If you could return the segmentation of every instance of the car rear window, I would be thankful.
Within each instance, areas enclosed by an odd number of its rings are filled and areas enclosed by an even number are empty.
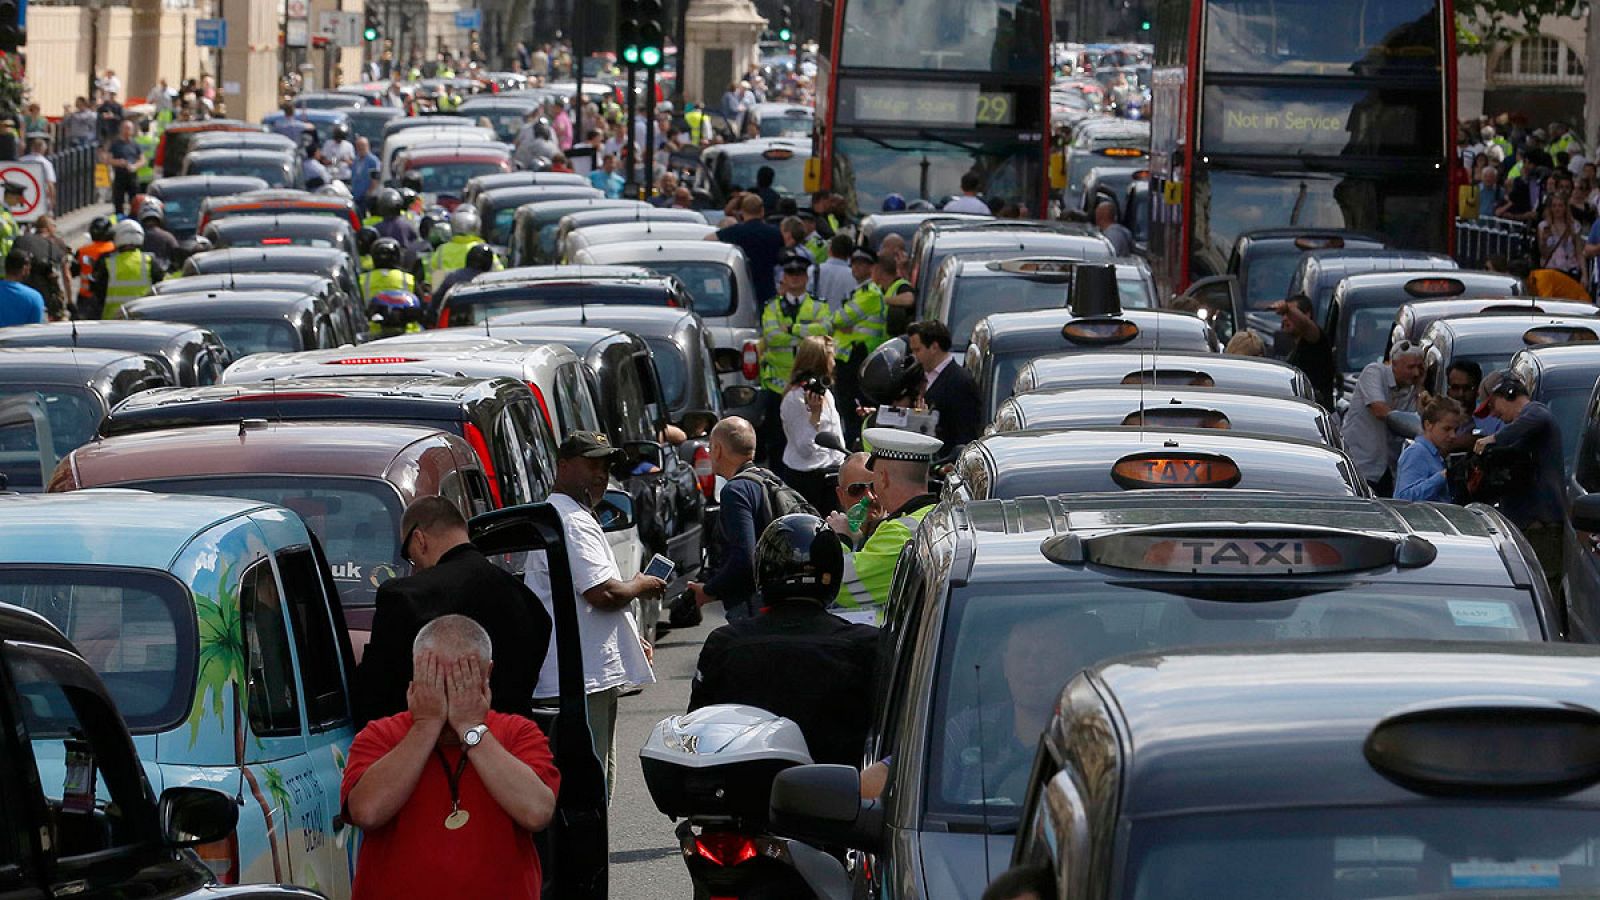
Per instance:
[[[492,162],[460,162],[418,166],[412,170],[421,175],[424,193],[437,194],[459,197],[470,179],[476,176],[506,171],[503,165]],[[515,208],[511,208],[510,211],[514,217]],[[495,220],[499,223],[499,212]]]
[[[447,305],[450,312],[449,324],[455,326],[480,323],[495,316],[535,309],[555,307],[571,307],[575,310],[583,305],[623,305],[670,307],[675,305],[673,296],[658,285],[650,285],[562,282],[545,284],[526,284],[467,295],[453,292]]]
[[[199,316],[185,316],[182,320],[191,322],[214,333],[230,351],[235,360],[249,354],[277,351],[298,351],[303,349],[299,334],[295,328],[282,320],[254,319],[232,319],[208,321]]]
[[[714,262],[684,262],[648,260],[629,264],[641,265],[658,274],[666,276],[675,276],[682,282],[692,299],[695,312],[703,317],[720,317],[732,314],[737,302],[735,282],[732,271],[728,266]]]
[[[165,479],[119,485],[166,493],[212,495],[259,501],[287,508],[297,513],[322,543],[343,603],[350,605],[373,605],[378,587],[387,580],[409,572],[409,564],[399,557],[399,528],[402,509],[399,492],[384,480],[350,477],[269,476],[241,475],[184,479]]]
[[[0,566],[0,601],[38,612],[63,632],[102,679],[117,708],[133,733],[149,733],[168,729],[187,717],[196,656],[194,611],[188,590],[167,574],[138,569],[77,566],[45,567]]]
[[[251,176],[259,177],[271,187],[280,188],[289,187],[289,176],[284,167],[278,165],[228,161],[202,161],[188,167],[186,174],[201,174]]]

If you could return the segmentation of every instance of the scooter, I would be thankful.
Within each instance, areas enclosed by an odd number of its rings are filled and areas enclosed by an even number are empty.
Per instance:
[[[699,900],[850,900],[850,883],[841,861],[819,848],[771,833],[767,828],[768,802],[773,777],[784,769],[813,762],[799,726],[791,720],[752,706],[728,704],[711,706],[660,721],[639,753],[647,786],[658,809],[679,822],[675,832]]]

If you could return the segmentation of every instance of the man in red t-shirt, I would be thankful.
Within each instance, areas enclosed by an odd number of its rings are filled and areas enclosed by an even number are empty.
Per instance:
[[[429,622],[419,633],[413,647],[413,678],[407,692],[408,711],[370,722],[354,739],[340,789],[346,818],[364,831],[353,887],[352,899],[397,897],[538,899],[541,891],[541,870],[532,834],[545,828],[553,815],[560,777],[541,729],[525,718],[490,711],[491,642],[481,625],[462,615],[446,615]]]

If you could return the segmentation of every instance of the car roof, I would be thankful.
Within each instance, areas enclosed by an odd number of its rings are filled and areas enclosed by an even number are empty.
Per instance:
[[[477,202],[487,204],[497,208],[518,207],[542,200],[574,200],[591,199],[618,202],[613,198],[605,198],[603,193],[594,188],[573,184],[527,184],[503,186],[480,192],[477,196]]]
[[[577,323],[573,323],[574,310],[570,308],[543,308],[495,316],[490,321],[488,330],[494,337],[514,339],[517,326],[543,326],[552,325],[621,330],[645,336],[670,336],[684,328],[700,325],[699,317],[691,311],[679,308],[620,305],[590,305],[579,311]],[[546,328],[540,327],[540,334],[548,333]]]
[[[623,242],[582,247],[578,252],[595,261],[594,265],[618,264],[625,265],[632,261],[645,267],[652,261],[698,261],[730,263],[744,258],[743,250],[734,245],[702,240],[667,239],[669,240]]]
[[[86,490],[63,493],[0,495],[0,563],[120,566],[150,568],[169,566],[196,535],[224,521],[273,507],[258,502],[224,498],[110,490]]]
[[[1027,427],[1041,427],[1030,422],[1062,418],[1126,415],[1141,411],[1157,414],[1164,410],[1219,410],[1230,416],[1251,419],[1280,419],[1287,423],[1305,421],[1310,431],[1315,432],[1315,421],[1329,414],[1315,403],[1301,398],[1269,396],[1238,390],[1129,385],[1098,387],[1045,388],[1014,395],[1006,402],[1019,410]]]
[[[1368,807],[1418,804],[1419,795],[1376,771],[1365,752],[1368,737],[1380,722],[1402,712],[1453,705],[1482,707],[1486,698],[1507,698],[1507,685],[1515,686],[1510,702],[1545,708],[1583,704],[1600,689],[1600,667],[1592,648],[1558,644],[1472,643],[1367,640],[1340,644],[1295,643],[1234,648],[1176,650],[1106,662],[1088,672],[1118,719],[1115,726],[1124,751],[1119,812],[1131,818],[1226,809],[1323,806]],[[1600,790],[1590,786],[1580,792],[1589,805],[1600,800]],[[1314,761],[1315,777],[1307,777],[1309,761]]]
[[[314,262],[346,264],[349,260],[346,251],[335,248],[317,248],[300,245],[284,246],[225,248],[207,251],[191,256],[188,261],[198,269],[203,268],[207,270],[196,274],[215,274],[218,268],[226,270],[233,266]]]
[[[1054,353],[1036,358],[1031,364],[1042,377],[1075,374],[1105,374],[1109,376],[1119,372],[1129,373],[1153,369],[1194,369],[1217,373],[1233,373],[1258,380],[1261,389],[1274,387],[1298,376],[1304,379],[1298,369],[1282,361],[1265,358],[1203,352],[1163,351],[1159,353],[1113,350],[1095,352]]]
[[[1524,332],[1531,328],[1548,325],[1568,326],[1587,329],[1600,335],[1600,323],[1591,317],[1585,316],[1535,314],[1521,315],[1507,313],[1503,314],[1479,314],[1442,318],[1430,324],[1429,333],[1436,329],[1450,332],[1456,340],[1517,334]]]
[[[258,214],[231,216],[208,223],[208,230],[214,228],[221,232],[258,230],[263,228],[323,232],[338,232],[350,230],[350,223],[341,217],[291,212],[265,211]]]
[[[1539,388],[1562,387],[1580,387],[1586,390],[1592,388],[1600,374],[1600,345],[1593,342],[1577,342],[1573,343],[1532,346],[1520,350],[1513,358],[1512,363],[1526,358],[1536,366]],[[1566,423],[1566,427],[1572,427],[1577,423]]]
[[[580,282],[662,280],[666,277],[637,265],[590,265],[561,264],[517,267],[481,274],[459,289],[475,288],[481,286],[547,281],[569,281]]]
[[[246,192],[228,196],[213,197],[210,202],[213,210],[231,208],[236,206],[263,203],[298,203],[309,205],[343,208],[354,202],[348,197],[318,194],[291,188],[268,188],[263,190]]]
[[[212,196],[223,196],[268,188],[267,182],[256,176],[246,176],[226,174],[195,174],[159,178],[151,182],[148,192],[156,195],[181,196],[190,194]]]
[[[1054,257],[1044,254],[1031,254],[1010,259],[950,256],[941,265],[951,267],[953,276],[963,279],[978,277],[1011,278],[1031,278],[1041,281],[1057,280],[1062,284],[1064,303],[1066,298],[1065,292],[1069,285],[1065,276],[1051,274],[1036,274],[1006,271],[1001,264],[1017,260],[1038,260],[1071,264],[1110,264],[1115,266],[1120,274],[1131,271],[1148,272],[1148,264],[1138,257],[1119,257],[1092,260],[1063,257]]]
[[[1428,324],[1443,319],[1477,315],[1487,308],[1502,309],[1500,314],[1519,315],[1511,307],[1528,306],[1528,314],[1577,315],[1600,315],[1600,308],[1586,302],[1523,296],[1512,297],[1418,300],[1404,304],[1397,316],[1408,313],[1414,324]]]
[[[1237,464],[1241,477],[1235,490],[1293,491],[1321,496],[1362,496],[1366,488],[1343,453],[1320,442],[1220,430],[1155,427],[1092,426],[1076,428],[1048,428],[992,433],[969,445],[966,454],[981,451],[990,462],[990,495],[1015,497],[1031,494],[1114,490],[1112,465],[1125,457],[1153,452],[1179,456],[1194,454],[1226,457]]]
[[[262,124],[233,119],[207,119],[192,121],[175,121],[167,125],[163,130],[163,136],[168,133],[179,132],[197,132],[219,130],[231,130],[265,132],[265,128]]]
[[[1333,228],[1297,227],[1275,227],[1252,230],[1242,233],[1235,241],[1240,244],[1273,241],[1292,241],[1301,237],[1314,238],[1338,237],[1350,242],[1371,243],[1376,249],[1387,245],[1387,238],[1381,234]]]
[[[322,350],[276,353],[258,353],[236,363],[223,373],[224,382],[231,384],[245,383],[252,377],[282,373],[291,378],[315,378],[361,374],[361,369],[417,374],[456,374],[464,377],[474,373],[503,374],[513,365],[524,371],[528,368],[559,364],[572,352],[558,344],[523,345],[483,338],[474,334],[457,341],[421,339],[414,341],[393,340]]]
[[[148,354],[117,349],[50,347],[0,347],[0,380],[15,383],[15,379],[25,378],[36,383],[80,382],[107,367],[133,365],[144,366],[153,358]]]
[[[771,150],[791,150],[796,157],[809,157],[812,153],[809,139],[774,137],[754,138],[736,143],[712,145],[706,148],[707,155],[724,155],[730,157],[744,157],[759,156]]]
[[[1109,316],[1079,316],[1069,308],[1061,308],[989,314],[973,330],[988,329],[990,352],[1016,349],[1013,345],[1033,345],[1041,342],[1062,351],[1096,349],[1087,342],[1078,345],[1062,334],[1063,328],[1074,321],[1113,319],[1131,322],[1139,329],[1136,337],[1117,345],[1124,348],[1145,347],[1153,349],[1164,346],[1188,350],[1203,350],[1211,347],[1214,336],[1208,324],[1192,314],[1169,310],[1125,309]]]
[[[511,152],[509,147],[497,148],[486,146],[475,146],[468,148],[437,148],[424,146],[404,153],[406,166],[425,165],[434,165],[444,162],[475,163],[480,162],[500,162],[510,158]]]
[[[1505,291],[1504,296],[1513,296],[1521,284],[1520,280],[1511,275],[1475,270],[1455,270],[1445,273],[1440,270],[1396,270],[1376,272],[1366,272],[1348,275],[1341,280],[1342,288],[1346,295],[1353,291],[1401,288],[1413,281],[1428,279],[1454,280],[1463,283],[1465,294],[1452,297],[1441,297],[1436,299],[1473,299],[1480,296],[1482,291]],[[1425,296],[1412,299],[1425,302],[1433,299]]]
[[[1319,278],[1325,278],[1349,268],[1366,266],[1387,261],[1396,262],[1395,268],[1405,268],[1411,271],[1434,269],[1458,271],[1458,264],[1450,257],[1444,254],[1426,251],[1391,248],[1330,248],[1306,251],[1301,254],[1297,265],[1298,269],[1317,270]]]
[[[52,322],[0,328],[0,346],[63,346],[53,342],[64,340],[70,342],[78,340],[94,341],[125,337],[131,340],[171,340],[182,337],[197,337],[205,331],[201,326],[186,323],[154,320],[111,319],[74,322]]]
[[[223,424],[145,431],[93,441],[72,452],[71,464],[80,484],[112,484],[138,481],[218,475],[281,474],[380,477],[414,444],[437,444],[442,436],[437,429],[413,425],[364,422],[358,424],[320,421],[265,421],[258,427]]]
[[[189,163],[206,161],[214,159],[235,159],[243,161],[253,161],[290,163],[294,161],[291,150],[280,150],[245,148],[210,148],[196,150],[187,155]]]
[[[203,292],[154,295],[129,301],[123,307],[131,314],[164,318],[192,313],[200,313],[211,319],[245,316],[256,314],[287,315],[297,309],[316,304],[316,295],[290,291],[209,291]]]
[[[704,235],[714,234],[717,229],[701,220],[697,223],[686,219],[668,219],[664,218],[584,225],[573,229],[571,233],[584,245],[637,241],[648,241],[662,239],[694,240],[696,235],[701,235],[702,243]]]
[[[312,292],[333,283],[327,275],[309,272],[215,272],[165,279],[152,287],[152,295],[165,295],[232,290],[247,292],[256,290]]]

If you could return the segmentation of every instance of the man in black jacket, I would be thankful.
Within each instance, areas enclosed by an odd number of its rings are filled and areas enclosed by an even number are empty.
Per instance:
[[[756,446],[755,428],[742,417],[730,416],[718,422],[710,433],[711,459],[714,474],[724,479],[716,525],[714,550],[715,564],[703,583],[690,582],[689,592],[698,606],[722,601],[728,621],[733,621],[754,615],[756,589],[754,573],[756,541],[771,519],[765,489],[760,481],[736,476],[751,468]]]
[[[912,324],[907,331],[908,350],[922,368],[925,379],[922,397],[925,405],[939,414],[934,436],[943,443],[935,462],[951,462],[962,447],[980,436],[984,421],[981,396],[972,375],[950,354],[951,336],[948,326],[938,320],[925,320]]]
[[[414,567],[413,575],[388,581],[379,588],[370,639],[355,677],[355,699],[358,724],[407,710],[407,689],[412,677],[412,644],[423,625],[444,614],[459,614],[475,620],[489,635],[492,643],[491,706],[497,712],[527,715],[552,632],[551,620],[537,597],[516,577],[493,564],[469,542],[466,519],[450,500],[436,496],[418,499],[403,512],[401,553]]]

